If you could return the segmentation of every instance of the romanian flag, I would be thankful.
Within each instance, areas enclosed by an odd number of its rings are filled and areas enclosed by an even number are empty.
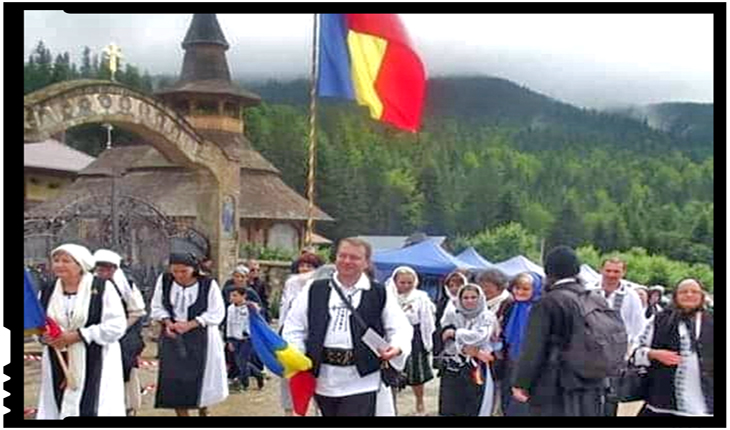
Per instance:
[[[32,279],[27,269],[25,269],[24,278],[24,335],[39,334],[43,332],[46,322],[45,316],[37,295],[33,286]]]
[[[261,316],[255,307],[249,305],[250,336],[253,347],[263,363],[268,369],[280,377],[289,378],[290,391],[295,412],[299,415],[305,415],[310,401],[314,393],[316,381],[311,372],[312,362],[307,356],[289,344],[271,328]]]
[[[424,67],[413,46],[397,14],[322,14],[320,22],[319,47],[320,54],[318,88],[318,96],[352,99],[369,108],[372,118],[389,123],[399,128],[414,132],[420,128],[425,92],[426,79]]]

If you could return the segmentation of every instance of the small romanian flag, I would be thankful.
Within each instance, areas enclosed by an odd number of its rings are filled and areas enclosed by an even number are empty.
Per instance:
[[[299,415],[305,415],[315,389],[316,381],[310,370],[312,366],[311,359],[297,349],[290,345],[269,326],[254,307],[249,306],[250,336],[253,347],[265,366],[279,377],[288,378],[294,411]]]
[[[24,315],[24,334],[26,335],[39,334],[43,332],[46,322],[45,316],[32,282],[32,279],[27,269],[25,269],[24,288],[24,307],[23,311]]]
[[[321,14],[319,44],[320,59],[317,92],[319,96],[351,99],[369,108],[371,117],[408,131],[415,132],[420,128],[425,94],[426,78],[424,66],[416,53],[404,27],[396,14]]]

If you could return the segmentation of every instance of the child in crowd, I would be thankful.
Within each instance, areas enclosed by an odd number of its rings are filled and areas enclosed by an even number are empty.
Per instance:
[[[235,287],[229,292],[230,304],[227,310],[226,333],[227,348],[232,354],[238,371],[237,384],[233,384],[233,390],[239,391],[248,389],[249,377],[253,371],[254,377],[256,377],[259,389],[263,388],[263,375],[249,364],[252,352],[252,345],[250,339],[249,306],[257,307],[255,303],[246,301],[246,291],[245,287]]]

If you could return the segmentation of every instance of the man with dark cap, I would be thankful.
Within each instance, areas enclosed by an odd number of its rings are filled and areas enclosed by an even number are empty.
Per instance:
[[[577,296],[586,289],[579,281],[580,263],[576,254],[570,247],[558,246],[547,255],[545,263],[546,281],[546,293],[540,301],[534,305],[530,314],[524,340],[512,389],[513,398],[521,402],[529,402],[531,416],[602,416],[606,386],[605,378],[593,379],[583,379],[568,367],[560,351],[565,351],[576,329],[583,318]],[[569,293],[560,290],[569,290],[578,294]]]

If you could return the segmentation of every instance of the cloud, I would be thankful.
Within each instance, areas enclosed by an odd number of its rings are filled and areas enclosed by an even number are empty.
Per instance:
[[[401,16],[431,76],[464,74],[498,76],[567,102],[590,107],[678,100],[707,102],[713,99],[713,28],[712,15],[528,15],[495,14],[491,15],[408,14]],[[25,11],[24,52],[26,58],[41,38],[54,54],[67,51],[78,64],[84,45],[98,53],[111,42],[120,44],[125,60],[153,74],[179,74],[184,52],[180,44],[192,19],[190,14],[72,15],[59,11]],[[248,79],[288,79],[308,76],[310,70],[312,15],[218,14],[219,22],[231,47],[227,53],[233,77]]]

